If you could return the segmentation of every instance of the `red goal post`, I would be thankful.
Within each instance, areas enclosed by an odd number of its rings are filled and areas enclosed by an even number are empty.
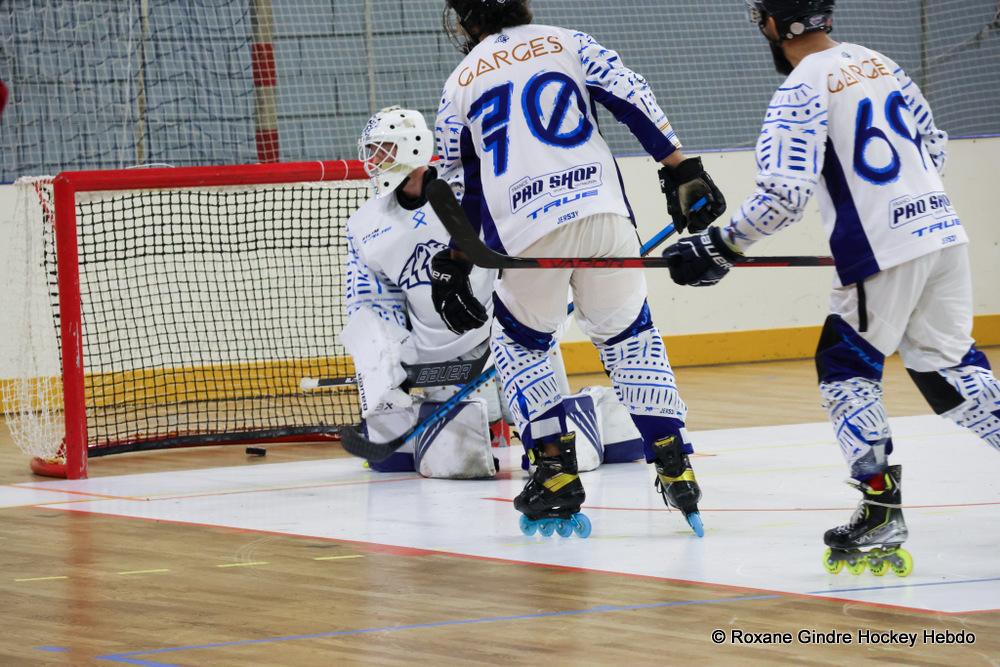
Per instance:
[[[65,172],[51,180],[51,208],[41,205],[53,224],[58,310],[53,312],[61,355],[62,410],[65,432],[62,450],[53,457],[34,457],[31,468],[39,473],[76,479],[87,477],[88,457],[130,451],[213,444],[313,440],[336,437],[337,427],[357,421],[356,398],[350,388],[304,394],[297,382],[305,375],[350,374],[349,360],[334,339],[343,321],[346,219],[367,197],[367,177],[357,160],[297,163]]]

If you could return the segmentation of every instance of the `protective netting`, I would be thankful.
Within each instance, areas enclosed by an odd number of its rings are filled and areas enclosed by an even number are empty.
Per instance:
[[[16,0],[0,2],[0,78],[10,86],[11,100],[0,123],[0,180],[11,181],[18,175],[84,168],[114,168],[142,163],[209,164],[254,162],[262,155],[283,160],[354,158],[356,139],[372,111],[395,103],[434,113],[442,84],[460,57],[441,29],[442,0]],[[753,145],[766,104],[780,78],[774,73],[765,41],[747,21],[742,0],[706,3],[701,0],[620,0],[609,5],[605,0],[534,0],[536,21],[581,29],[622,54],[625,63],[648,78],[685,145],[694,150]],[[956,137],[1000,132],[1000,0],[884,0],[876,2],[839,2],[833,37],[866,45],[891,55],[926,91],[942,127]],[[616,153],[637,153],[637,143],[607,116],[601,125]]]
[[[304,436],[359,421],[357,394],[351,387],[305,392],[299,387],[303,377],[346,377],[354,371],[336,337],[344,323],[343,295],[346,220],[368,196],[367,182],[348,181],[332,183],[81,193],[76,198],[82,337],[85,378],[87,441],[90,456],[141,449]],[[37,253],[26,268],[36,288],[33,295],[49,312],[26,314],[23,323],[56,340],[60,314],[55,278],[57,270],[48,188],[22,187],[42,196],[41,238],[29,249]],[[53,389],[44,378],[58,375],[57,350],[50,344],[23,375],[25,382],[7,382],[8,387],[36,387],[58,395],[4,402],[16,423],[63,419],[57,378]],[[29,442],[22,446],[36,456],[41,445]]]
[[[19,180],[11,220],[18,224],[4,226],[6,241],[14,250],[10,255],[22,264],[8,271],[9,282],[5,286],[7,303],[13,306],[12,320],[17,322],[16,329],[7,332],[12,335],[13,344],[5,347],[10,354],[1,361],[9,376],[0,381],[5,420],[14,442],[28,455],[44,459],[54,458],[59,452],[64,439],[63,397],[57,330],[53,325],[51,301],[56,292],[54,272],[47,267],[45,257],[54,256],[52,226],[51,179],[26,177]]]

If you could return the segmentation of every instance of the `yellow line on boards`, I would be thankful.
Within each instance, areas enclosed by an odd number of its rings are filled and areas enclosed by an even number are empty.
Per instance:
[[[215,567],[222,568],[227,568],[244,567],[260,565],[265,565],[270,564],[267,562],[260,561],[256,562],[234,563],[223,564],[219,564]]]
[[[131,575],[144,574],[163,573],[171,571],[165,568],[159,569],[140,570],[132,571],[125,571],[116,573],[119,575]]]
[[[62,575],[58,576],[39,577],[29,578],[20,578],[13,580],[16,582],[32,582],[41,581],[60,580],[64,580],[70,578],[67,576]]]
[[[813,357],[822,327],[816,326],[690,334],[663,337],[673,367],[804,359]],[[604,370],[596,350],[589,341],[573,341],[560,343],[567,374],[600,373]],[[1000,345],[1000,314],[974,316],[973,335],[980,347]]]
[[[333,556],[317,557],[313,560],[322,561],[339,560],[348,559],[352,559],[363,558],[363,555],[345,555],[341,556]]]

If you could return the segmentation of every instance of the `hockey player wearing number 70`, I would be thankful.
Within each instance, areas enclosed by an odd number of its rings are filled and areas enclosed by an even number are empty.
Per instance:
[[[835,574],[846,564],[855,575],[867,568],[882,575],[891,567],[901,577],[912,571],[912,557],[900,546],[908,536],[901,507],[901,466],[887,464],[893,445],[881,394],[884,357],[898,350],[911,377],[934,411],[973,432],[1000,450],[1000,386],[971,337],[972,299],[967,237],[941,182],[947,135],[935,126],[931,110],[918,87],[892,59],[865,47],[831,40],[834,0],[750,0],[751,17],[769,41],[778,71],[788,76],[771,101],[757,145],[757,192],[745,201],[727,225],[678,242],[665,251],[674,281],[682,285],[715,285],[748,246],[798,221],[814,192],[818,197],[837,272],[830,309],[815,356],[820,390],[856,488],[863,498],[849,522],[825,532],[827,570]]]
[[[623,65],[619,56],[582,32],[533,24],[527,0],[448,0],[445,17],[466,55],[445,84],[435,128],[443,178],[452,184],[470,221],[480,228],[485,242],[496,251],[514,255],[600,257],[635,256],[640,245],[617,165],[597,126],[595,103],[600,103],[631,130],[649,154],[664,165],[660,172],[677,229],[701,230],[725,210],[725,201],[696,158],[685,158],[675,134],[644,79]],[[580,324],[595,344],[618,396],[642,436],[647,462],[654,463],[665,502],[681,509],[696,533],[703,533],[696,506],[701,494],[687,455],[693,452],[684,427],[686,413],[660,335],[650,318],[643,272],[623,268],[537,271],[505,270],[496,285],[491,343],[505,396],[535,470],[513,505],[523,514],[521,526],[525,533],[589,534],[589,520],[578,512],[585,495],[578,471],[574,433],[567,428],[565,405],[545,354],[565,314],[567,288],[571,288]],[[464,292],[470,266],[458,252],[444,251],[434,256],[432,272],[442,312]],[[472,324],[483,317],[470,312]]]

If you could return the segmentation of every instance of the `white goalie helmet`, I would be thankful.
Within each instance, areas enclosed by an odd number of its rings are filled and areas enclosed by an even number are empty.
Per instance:
[[[358,143],[359,156],[370,179],[376,197],[382,197],[394,191],[415,169],[428,165],[433,155],[434,137],[420,112],[393,106],[381,110],[369,120]]]

